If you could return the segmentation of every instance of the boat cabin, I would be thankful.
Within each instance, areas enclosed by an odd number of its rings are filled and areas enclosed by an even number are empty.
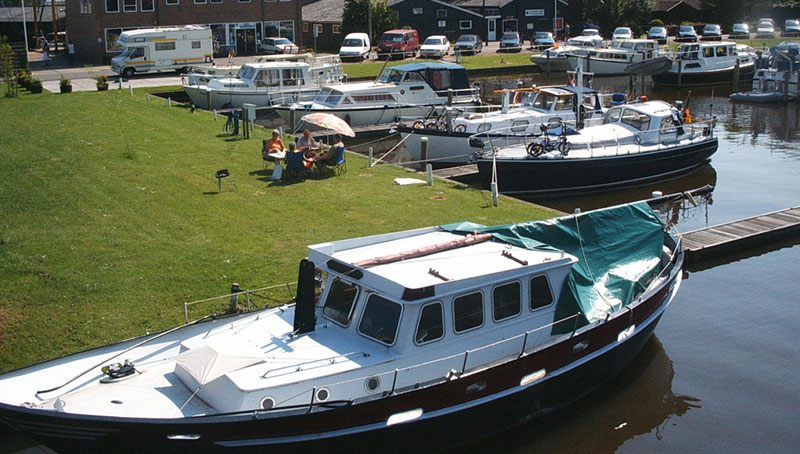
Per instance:
[[[740,45],[734,42],[717,42],[715,43],[707,42],[705,43],[698,43],[684,44],[679,46],[676,51],[676,59],[683,64],[683,70],[696,71],[712,71],[716,69],[723,69],[730,68],[731,64],[739,60],[740,64],[750,63],[753,57],[752,53],[748,51],[748,47]]]
[[[633,142],[643,144],[653,144],[674,142],[685,133],[684,124],[679,110],[664,101],[648,101],[646,102],[626,104],[609,108],[603,116],[603,126],[614,125],[618,126],[617,133],[620,143]]]
[[[627,61],[632,59],[634,55],[639,55],[643,59],[650,59],[657,55],[659,49],[657,41],[644,39],[626,39],[613,41],[609,47],[601,49],[590,51],[588,55],[593,58],[600,59]]]

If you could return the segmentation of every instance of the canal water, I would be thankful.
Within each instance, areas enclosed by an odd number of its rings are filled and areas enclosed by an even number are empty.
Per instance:
[[[800,237],[773,245],[741,251],[734,256],[689,267],[681,288],[643,352],[617,377],[587,398],[547,418],[472,445],[468,449],[512,453],[684,453],[688,452],[729,453],[796,453],[800,444],[800,346],[793,337],[800,318],[798,303],[800,292]],[[716,187],[708,198],[698,198],[696,207],[684,202],[669,216],[677,222],[676,229],[682,232],[800,205],[800,110],[796,103],[768,105],[733,104],[726,98],[731,89],[694,89],[689,103],[695,118],[718,117],[714,132],[721,144],[709,165],[678,179],[620,191],[572,198],[540,199],[536,202],[569,212],[575,208],[588,209],[645,198],[655,189],[668,193],[693,189],[708,183]],[[596,79],[594,88],[626,92],[628,79]],[[687,98],[687,91],[655,91],[648,87],[645,92],[650,98],[668,101]],[[527,79],[525,83],[563,83],[563,77],[549,80],[541,78]],[[512,87],[515,81],[503,80],[493,84]]]
[[[689,267],[678,295],[663,317],[652,338],[638,357],[608,384],[586,398],[550,416],[462,448],[458,452],[551,453],[782,453],[797,452],[800,445],[800,345],[795,338],[800,290],[800,238],[769,246],[741,251],[733,257]],[[690,106],[696,118],[718,117],[714,132],[721,144],[710,164],[678,179],[614,192],[572,198],[540,199],[536,202],[569,212],[576,208],[587,210],[648,197],[653,190],[671,193],[710,184],[716,187],[709,197],[698,197],[696,207],[684,202],[669,215],[681,232],[790,207],[800,205],[800,112],[797,105],[750,105],[729,103],[726,90],[692,89]],[[629,90],[627,78],[596,79],[593,87],[609,92]],[[652,99],[686,99],[687,91],[654,91],[647,87],[644,92]],[[516,86],[516,79],[482,80],[485,97],[497,88]],[[12,439],[0,452],[15,452],[29,445],[25,440],[5,433]],[[524,84],[565,83],[563,76],[524,78]]]

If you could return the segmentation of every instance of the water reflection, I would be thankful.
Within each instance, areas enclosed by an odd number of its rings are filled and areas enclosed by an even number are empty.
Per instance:
[[[658,339],[654,336],[644,347],[641,353],[619,374],[608,383],[584,399],[550,416],[535,420],[516,429],[466,447],[470,451],[478,452],[489,451],[513,453],[544,452],[585,453],[613,453],[627,440],[648,433],[658,439],[671,436],[669,422],[674,418],[679,418],[693,408],[700,408],[700,398],[673,393],[672,382],[675,374],[672,362]]]

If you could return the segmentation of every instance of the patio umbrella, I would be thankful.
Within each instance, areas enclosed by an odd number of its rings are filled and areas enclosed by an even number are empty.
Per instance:
[[[334,115],[320,112],[308,114],[301,117],[301,121],[318,126],[325,129],[328,129],[348,137],[355,137],[355,134],[349,125],[342,119]]]

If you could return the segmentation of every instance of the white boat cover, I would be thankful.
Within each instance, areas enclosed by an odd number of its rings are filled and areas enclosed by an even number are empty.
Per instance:
[[[202,386],[225,374],[262,361],[266,358],[256,346],[245,341],[241,342],[230,342],[211,341],[201,346],[193,348],[180,354],[175,357],[176,367],[176,373],[184,382],[187,387],[192,388]],[[187,375],[194,379],[195,383],[187,383]]]

